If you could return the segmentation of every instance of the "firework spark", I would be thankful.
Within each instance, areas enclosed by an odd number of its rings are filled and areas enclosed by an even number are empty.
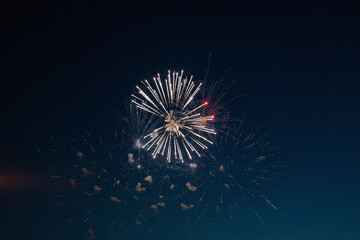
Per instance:
[[[199,157],[201,156],[197,148],[207,149],[206,143],[213,144],[205,135],[208,134],[216,134],[215,130],[208,124],[214,119],[214,115],[206,116],[198,112],[209,103],[206,101],[199,105],[193,106],[195,101],[195,96],[201,90],[202,82],[195,89],[195,85],[192,75],[189,80],[187,77],[183,78],[183,70],[181,73],[168,71],[168,75],[164,81],[161,80],[160,74],[153,78],[155,88],[146,80],[142,82],[149,93],[147,93],[137,86],[140,96],[132,95],[132,101],[138,108],[154,115],[161,120],[161,126],[157,128],[143,138],[147,141],[142,147],[148,150],[153,148],[152,155],[155,159],[158,154],[162,155],[167,154],[167,161],[170,162],[172,157],[179,159],[184,163],[183,149],[186,153],[190,160],[192,158],[191,152],[195,152]]]

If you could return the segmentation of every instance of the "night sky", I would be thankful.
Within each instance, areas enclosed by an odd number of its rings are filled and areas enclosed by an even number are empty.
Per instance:
[[[360,239],[360,176],[360,116],[359,81],[360,51],[359,8],[354,4],[337,1],[315,1],[286,3],[281,1],[249,1],[232,5],[219,1],[210,1],[202,5],[172,1],[165,3],[134,3],[76,1],[72,2],[19,2],[2,9],[1,80],[0,215],[0,239],[91,239],[82,222],[67,224],[64,215],[75,214],[69,209],[58,214],[57,207],[47,190],[52,168],[61,164],[55,159],[41,157],[41,149],[46,149],[52,139],[68,134],[74,129],[111,125],[110,109],[121,108],[121,102],[130,96],[138,82],[168,69],[185,70],[201,80],[209,68],[209,81],[218,81],[230,67],[224,82],[236,81],[227,94],[238,97],[227,106],[234,118],[247,117],[248,125],[270,133],[269,141],[279,146],[275,161],[287,167],[281,170],[283,176],[272,183],[270,196],[277,209],[273,211],[259,203],[254,203],[256,209],[262,209],[262,223],[251,213],[239,216],[240,225],[227,225],[223,222],[196,225],[191,218],[197,218],[195,213],[186,217],[168,214],[163,218],[178,225],[177,232],[172,227],[161,229],[154,224],[150,238],[144,232],[137,237],[131,233],[113,239],[314,239]],[[106,234],[95,239],[112,239]],[[185,220],[194,224],[188,227]]]

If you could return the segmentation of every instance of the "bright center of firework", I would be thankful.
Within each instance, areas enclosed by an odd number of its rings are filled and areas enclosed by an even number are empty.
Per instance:
[[[170,113],[166,116],[165,121],[167,123],[166,126],[166,131],[168,131],[172,133],[179,133],[179,129],[183,126],[180,123],[181,120],[178,118],[174,112],[175,111],[170,111]]]
[[[207,149],[206,143],[213,144],[206,136],[206,134],[217,134],[209,123],[214,119],[213,115],[209,116],[203,115],[197,111],[209,104],[204,100],[200,105],[196,105],[196,94],[200,91],[201,83],[196,88],[191,76],[189,80],[187,77],[183,78],[183,70],[180,74],[174,71],[171,75],[169,70],[167,77],[163,82],[159,74],[153,78],[155,85],[154,87],[146,80],[142,82],[149,93],[147,93],[137,86],[141,97],[134,95],[132,101],[138,108],[150,113],[159,118],[161,124],[149,134],[144,137],[147,141],[142,147],[147,150],[154,149],[151,155],[155,158],[158,154],[162,155],[167,154],[167,159],[170,163],[171,157],[179,158],[183,163],[183,151],[185,150],[190,160],[192,157],[191,152],[195,152],[199,157],[201,156],[196,147]]]

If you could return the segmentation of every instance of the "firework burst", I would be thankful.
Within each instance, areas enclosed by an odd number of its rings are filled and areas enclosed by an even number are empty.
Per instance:
[[[132,95],[132,102],[140,109],[152,114],[158,118],[160,126],[144,137],[145,142],[142,147],[148,150],[153,149],[152,153],[153,159],[159,154],[163,155],[166,154],[167,161],[170,162],[172,157],[179,159],[184,162],[183,150],[191,160],[192,158],[191,152],[195,152],[200,158],[198,148],[207,149],[207,144],[214,144],[206,136],[206,134],[217,134],[209,123],[214,119],[214,115],[208,116],[198,111],[208,105],[207,100],[196,106],[196,94],[201,90],[202,82],[196,87],[192,76],[188,79],[187,77],[183,78],[183,72],[168,72],[167,76],[163,82],[159,74],[153,78],[155,88],[146,80],[141,82],[147,90],[143,91],[139,86],[137,86],[140,96]]]

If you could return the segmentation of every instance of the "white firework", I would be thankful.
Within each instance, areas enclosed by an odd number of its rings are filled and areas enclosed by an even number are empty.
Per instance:
[[[183,78],[183,70],[181,73],[175,72],[171,73],[169,69],[166,79],[162,81],[159,73],[153,79],[155,87],[150,84],[148,80],[142,81],[147,90],[143,91],[139,86],[136,86],[139,92],[140,96],[132,95],[132,101],[137,107],[154,115],[159,118],[161,125],[149,134],[143,137],[145,141],[142,147],[148,150],[153,149],[152,155],[155,159],[158,154],[164,155],[164,152],[167,156],[167,161],[170,162],[172,157],[179,159],[184,163],[183,149],[185,151],[189,159],[193,159],[191,153],[194,152],[200,157],[201,156],[197,148],[207,149],[206,144],[214,144],[204,135],[209,134],[217,134],[209,123],[214,119],[214,116],[204,116],[198,111],[209,103],[205,101],[201,104],[189,109],[194,103],[196,94],[201,90],[202,82],[195,89],[195,85],[192,75],[189,80],[187,77]]]

